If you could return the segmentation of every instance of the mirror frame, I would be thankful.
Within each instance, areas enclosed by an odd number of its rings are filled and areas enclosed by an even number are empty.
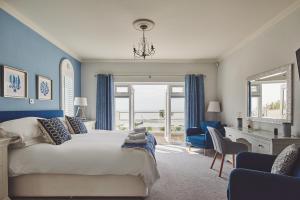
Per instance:
[[[250,75],[247,79],[247,118],[250,120],[258,122],[262,122],[279,124],[286,123],[292,123],[293,121],[293,64],[287,64],[289,65],[282,66],[272,70],[267,71],[251,76]],[[254,80],[273,74],[274,74],[278,73],[286,71],[287,73],[287,119],[274,119],[270,118],[252,117],[250,115],[250,105],[249,100],[250,102],[249,95],[250,91],[249,84],[250,81]]]

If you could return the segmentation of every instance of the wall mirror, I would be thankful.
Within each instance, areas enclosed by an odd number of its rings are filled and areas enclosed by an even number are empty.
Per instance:
[[[292,65],[287,65],[275,69],[252,76],[247,78],[247,89],[248,87],[247,96],[247,110],[248,116],[251,120],[256,121],[275,123],[279,124],[285,122],[292,123],[292,86],[293,74]]]

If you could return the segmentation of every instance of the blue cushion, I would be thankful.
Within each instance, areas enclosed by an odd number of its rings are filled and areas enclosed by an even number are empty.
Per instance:
[[[200,123],[200,125],[201,129],[203,129],[207,134],[208,132],[207,126],[212,127],[216,129],[224,136],[225,136],[225,130],[220,121],[204,121]]]
[[[75,134],[83,134],[88,132],[86,128],[86,127],[82,121],[79,117],[75,117],[65,116],[66,122],[68,127],[70,131],[70,133]]]
[[[206,138],[204,134],[200,135],[196,135],[190,136],[187,137],[187,142],[189,142],[193,145],[198,146],[204,146],[206,143]]]
[[[62,122],[57,118],[54,118],[50,119],[37,119],[42,132],[48,139],[50,143],[54,144],[59,145],[71,139],[71,135],[70,134]]]
[[[206,132],[208,131],[207,127],[209,126],[217,129],[220,127],[221,127],[221,122],[219,121],[204,121],[200,123],[200,125],[201,129],[202,129]]]

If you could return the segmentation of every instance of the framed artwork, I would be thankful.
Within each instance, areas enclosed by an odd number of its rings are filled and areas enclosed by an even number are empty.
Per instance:
[[[42,100],[52,100],[53,98],[52,84],[52,80],[47,77],[39,75],[37,75],[36,78],[37,99]]]
[[[28,76],[26,71],[19,69],[7,66],[2,66],[1,71],[1,96],[5,97],[20,98],[27,98],[28,96]]]

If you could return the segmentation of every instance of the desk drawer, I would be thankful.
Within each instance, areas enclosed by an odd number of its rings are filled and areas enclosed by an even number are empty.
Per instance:
[[[262,140],[252,140],[252,151],[258,153],[266,154],[270,154],[272,153],[271,150],[271,142],[266,141]]]
[[[236,139],[235,134],[228,132],[230,133],[226,133],[226,137],[232,140],[232,141],[236,141]]]

